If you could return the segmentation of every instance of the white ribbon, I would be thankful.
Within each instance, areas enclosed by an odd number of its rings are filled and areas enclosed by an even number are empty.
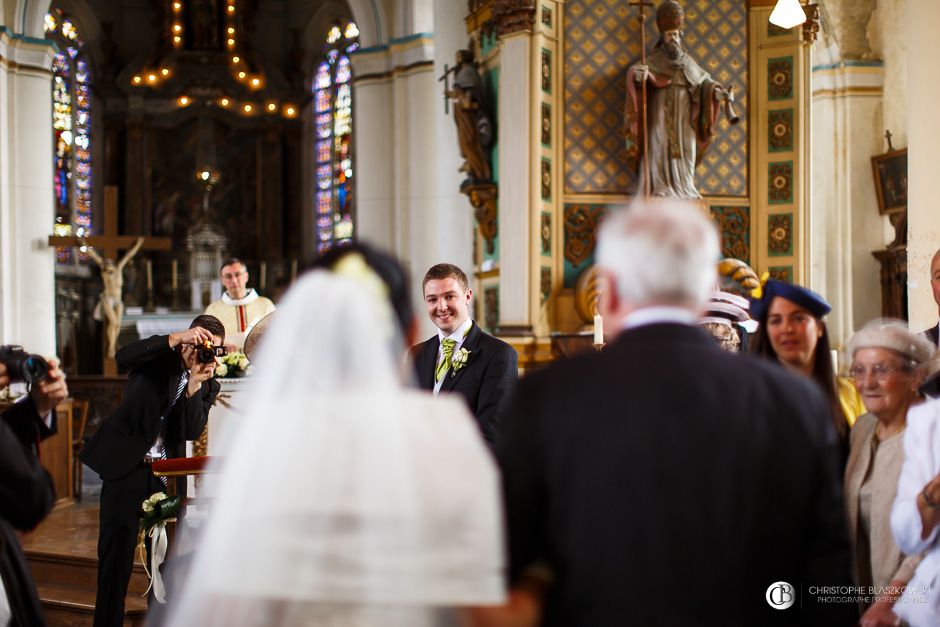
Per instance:
[[[168,547],[168,539],[164,522],[157,522],[150,530],[148,534],[151,542],[151,547],[150,568],[147,573],[150,579],[150,584],[142,596],[146,596],[152,587],[155,600],[162,604],[166,604],[166,591],[160,570],[160,567],[165,560]],[[145,560],[145,571],[147,571]]]

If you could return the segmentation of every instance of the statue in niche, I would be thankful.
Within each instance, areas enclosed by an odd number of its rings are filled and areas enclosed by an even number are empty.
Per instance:
[[[733,88],[727,89],[713,79],[681,47],[685,16],[681,5],[673,0],[666,0],[657,8],[656,23],[661,36],[646,58],[646,63],[638,62],[628,69],[624,126],[625,142],[629,160],[639,174],[638,194],[689,199],[702,198],[694,182],[695,171],[715,135],[717,118],[723,105],[730,124],[736,124],[739,120],[731,107],[734,97]],[[646,176],[649,176],[649,190],[646,189]],[[644,155],[648,156],[648,165],[644,164]]]
[[[117,341],[120,330],[124,309],[122,298],[123,278],[123,269],[136,254],[144,243],[144,237],[139,237],[132,248],[116,263],[110,259],[103,259],[93,247],[89,246],[84,238],[79,238],[87,253],[100,268],[103,287],[94,315],[96,319],[104,319],[105,327],[107,346],[107,356],[112,359],[115,357]]]
[[[494,137],[493,124],[486,110],[483,87],[477,64],[472,50],[459,50],[456,54],[456,67],[451,70],[455,73],[453,88],[445,91],[446,97],[454,101],[454,117],[458,133],[458,142],[464,162],[460,169],[468,177],[464,184],[491,181],[491,170],[486,150],[491,146]]]

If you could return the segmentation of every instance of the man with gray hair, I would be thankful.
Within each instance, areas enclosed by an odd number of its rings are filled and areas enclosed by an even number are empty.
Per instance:
[[[600,310],[609,333],[604,351],[557,362],[522,379],[511,399],[497,441],[497,456],[503,471],[512,602],[504,611],[543,612],[541,625],[853,624],[850,606],[818,602],[821,587],[847,584],[849,561],[838,466],[838,446],[824,398],[814,384],[770,363],[723,351],[694,323],[715,286],[719,247],[716,229],[697,206],[679,201],[648,201],[611,215],[600,230],[597,259],[601,280]]]

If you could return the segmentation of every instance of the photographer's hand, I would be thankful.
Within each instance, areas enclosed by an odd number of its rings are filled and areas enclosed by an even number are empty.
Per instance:
[[[57,358],[47,358],[49,370],[45,378],[31,386],[30,394],[41,418],[54,409],[58,404],[68,396],[68,390],[65,380],[65,375],[59,367]]]
[[[213,336],[211,332],[201,327],[196,327],[183,331],[169,334],[169,343],[170,349],[180,345],[190,345],[203,344],[207,341],[211,343],[213,340]]]
[[[190,398],[200,390],[204,382],[213,377],[215,369],[217,365],[216,360],[209,363],[193,363],[190,367],[190,374],[186,392],[187,398]]]

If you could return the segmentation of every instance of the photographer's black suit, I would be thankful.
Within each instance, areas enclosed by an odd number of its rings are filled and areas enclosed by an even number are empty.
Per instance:
[[[11,627],[44,625],[45,621],[39,600],[15,530],[26,531],[35,527],[51,509],[56,497],[51,478],[37,458],[34,449],[38,441],[55,434],[55,427],[49,428],[40,419],[32,399],[28,397],[25,401],[17,403],[0,416],[0,573],[11,612]]]
[[[185,456],[184,441],[198,438],[205,427],[209,411],[221,386],[213,378],[205,382],[197,393],[187,399],[185,388],[177,401],[170,407],[185,368],[178,351],[169,347],[169,336],[163,335],[141,340],[122,348],[116,355],[117,366],[121,371],[130,370],[122,404],[99,428],[80,454],[81,460],[104,479],[101,495],[98,553],[99,563],[95,626],[120,626],[123,622],[124,602],[132,568],[138,529],[138,512],[143,501],[153,493],[164,489],[162,483],[152,476],[151,469],[143,460],[160,433],[161,417],[167,415],[164,442],[168,458]]]
[[[489,444],[494,443],[500,405],[518,379],[518,357],[516,351],[508,344],[484,332],[474,321],[462,345],[469,353],[467,364],[456,372],[446,371],[440,392],[456,392],[463,396],[477,421],[483,436]],[[411,347],[409,354],[413,360],[420,388],[433,390],[435,386],[435,373],[440,345],[439,335],[435,335],[424,342]]]

